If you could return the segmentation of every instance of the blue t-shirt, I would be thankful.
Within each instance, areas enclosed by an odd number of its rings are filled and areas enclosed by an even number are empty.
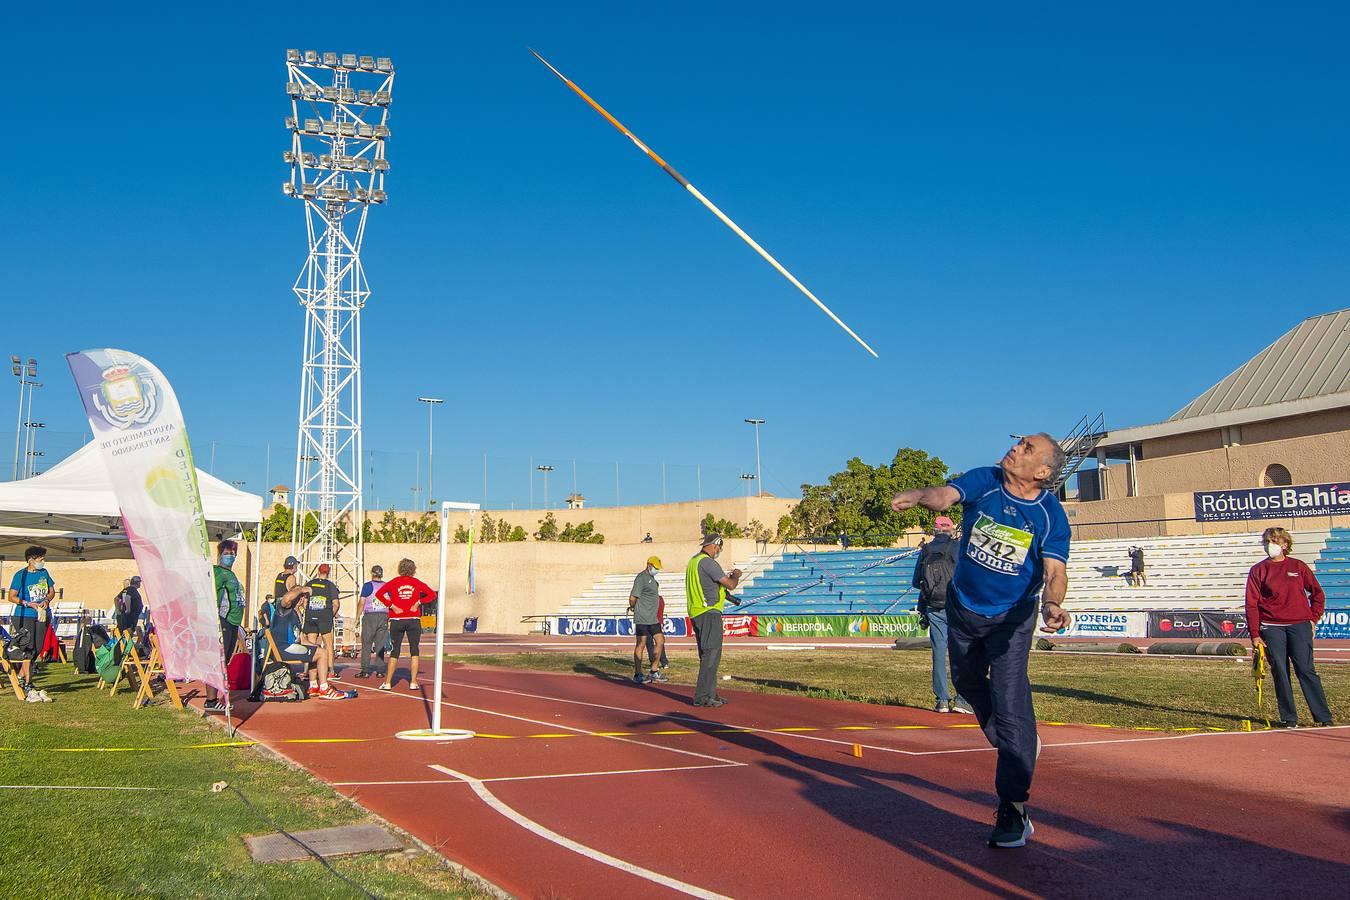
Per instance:
[[[37,610],[20,605],[23,601],[32,602],[48,602],[53,598],[55,591],[55,582],[44,568],[32,573],[25,567],[15,573],[10,588],[9,600],[15,604],[13,615],[16,618],[38,618]]]
[[[962,535],[953,585],[954,595],[965,608],[984,616],[998,616],[1039,593],[1042,587],[1045,557],[1068,563],[1070,530],[1063,508],[1055,496],[1043,490],[1034,501],[1015,497],[1002,487],[1003,471],[996,467],[975,468],[948,483],[958,490],[963,507]]]

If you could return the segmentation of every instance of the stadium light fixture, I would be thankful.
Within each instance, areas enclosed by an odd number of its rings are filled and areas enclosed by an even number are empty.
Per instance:
[[[756,480],[756,476],[753,474],[747,473],[743,473],[739,476],[746,484],[746,494],[748,497],[750,493],[751,483]]]
[[[339,538],[343,524],[363,521],[360,313],[370,295],[360,255],[370,205],[385,202],[387,124],[395,72],[388,58],[329,51],[287,50],[285,87],[290,106],[288,163],[291,175],[281,190],[303,205],[307,222],[308,257],[292,287],[306,314],[293,510],[301,526],[311,512],[319,521],[315,534],[294,526],[291,537],[292,553],[307,566],[323,562],[333,565],[340,590],[345,593],[364,578],[363,540],[357,527],[355,539]]]

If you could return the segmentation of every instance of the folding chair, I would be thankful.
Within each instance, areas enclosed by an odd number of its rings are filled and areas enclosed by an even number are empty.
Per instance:
[[[152,678],[157,675],[163,678],[166,692],[177,709],[182,710],[184,706],[176,685],[167,675],[163,665],[162,654],[157,633],[152,632],[149,636],[151,651],[150,657],[140,672],[141,686],[133,705],[133,710],[149,703],[154,697]],[[132,654],[136,655],[134,641],[132,647]]]

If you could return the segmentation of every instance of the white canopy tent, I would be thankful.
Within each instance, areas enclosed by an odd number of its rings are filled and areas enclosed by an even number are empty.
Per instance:
[[[121,512],[97,446],[90,442],[44,473],[24,480],[0,483],[0,582],[17,565],[22,567],[24,548],[37,543],[47,548],[49,561],[124,559],[132,557],[129,541],[122,528]],[[213,541],[237,534],[252,526],[260,542],[264,503],[260,497],[241,491],[198,469],[197,476],[209,538]],[[259,560],[255,551],[254,564],[256,585]]]

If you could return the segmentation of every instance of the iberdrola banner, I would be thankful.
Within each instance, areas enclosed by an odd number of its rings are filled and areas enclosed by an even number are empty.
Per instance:
[[[193,460],[179,404],[169,383],[155,366],[132,352],[101,348],[66,355],[117,499],[161,646],[166,673],[172,679],[195,679],[224,691],[226,684],[208,538]]]

